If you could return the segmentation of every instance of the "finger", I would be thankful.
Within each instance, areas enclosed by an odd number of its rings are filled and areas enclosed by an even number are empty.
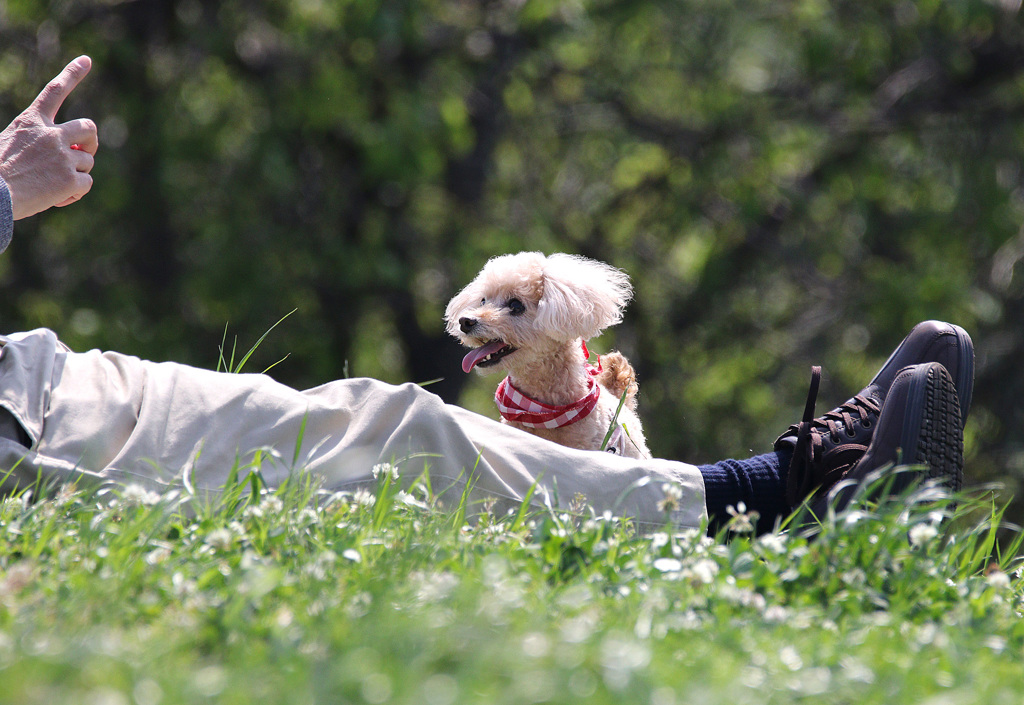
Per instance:
[[[92,155],[83,150],[77,150],[72,153],[72,162],[75,168],[76,172],[88,174],[93,167],[95,161]]]
[[[80,172],[77,176],[75,190],[71,196],[59,203],[55,204],[56,207],[61,207],[69,205],[81,199],[92,188],[93,180],[91,176]]]
[[[41,114],[52,122],[65,99],[88,73],[91,67],[91,58],[83,55],[70,62],[63,71],[46,85],[35,100],[33,104]]]
[[[91,120],[86,118],[82,118],[63,123],[60,127],[66,141],[76,148],[82,149],[90,154],[95,155],[98,148],[98,135],[95,123]]]

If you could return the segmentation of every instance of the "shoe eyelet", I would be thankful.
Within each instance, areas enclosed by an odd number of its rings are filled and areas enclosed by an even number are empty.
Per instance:
[[[871,428],[873,424],[871,420],[867,419],[862,422],[862,426],[866,429],[870,429]]]
[[[856,431],[852,427],[848,427],[845,429],[845,433],[847,437],[852,438],[856,437]]]

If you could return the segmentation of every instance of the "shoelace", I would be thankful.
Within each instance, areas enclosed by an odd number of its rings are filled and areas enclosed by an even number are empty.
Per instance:
[[[843,435],[851,439],[856,438],[855,423],[859,421],[862,427],[871,428],[873,414],[876,418],[880,411],[880,406],[875,400],[859,394],[818,419],[813,418],[821,375],[821,366],[813,366],[810,386],[802,420],[796,427],[797,440],[787,482],[787,498],[791,507],[795,507],[813,491],[831,488],[854,465],[858,462],[867,449],[867,444],[850,442],[842,444]],[[824,461],[825,449],[823,439],[826,434],[835,445],[831,451],[826,468]]]

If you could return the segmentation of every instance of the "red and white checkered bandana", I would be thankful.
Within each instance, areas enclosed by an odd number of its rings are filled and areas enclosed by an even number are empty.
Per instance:
[[[555,406],[530,398],[514,387],[508,377],[502,380],[496,391],[495,398],[501,416],[507,420],[516,422],[532,428],[556,429],[569,425],[589,415],[597,404],[601,389],[594,379],[600,370],[600,358],[598,357],[598,368],[584,363],[589,374],[587,395],[569,405]],[[585,361],[589,356],[589,352],[584,342],[582,346]]]
[[[501,416],[507,420],[516,422],[532,428],[554,429],[567,426],[589,415],[596,405],[600,394],[600,387],[591,376],[587,395],[575,402],[562,406],[554,406],[530,398],[514,387],[507,376],[498,386],[495,397]]]

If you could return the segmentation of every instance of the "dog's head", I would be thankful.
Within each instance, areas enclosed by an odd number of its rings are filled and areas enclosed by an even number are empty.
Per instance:
[[[567,254],[555,254],[545,257],[542,253],[529,252],[496,257],[488,261],[477,277],[449,302],[445,315],[447,331],[473,350],[464,358],[463,369],[467,372],[476,367],[509,367],[536,357],[548,355],[555,348],[580,338],[586,340],[619,321],[632,293],[628,277],[624,272],[601,262]]]

